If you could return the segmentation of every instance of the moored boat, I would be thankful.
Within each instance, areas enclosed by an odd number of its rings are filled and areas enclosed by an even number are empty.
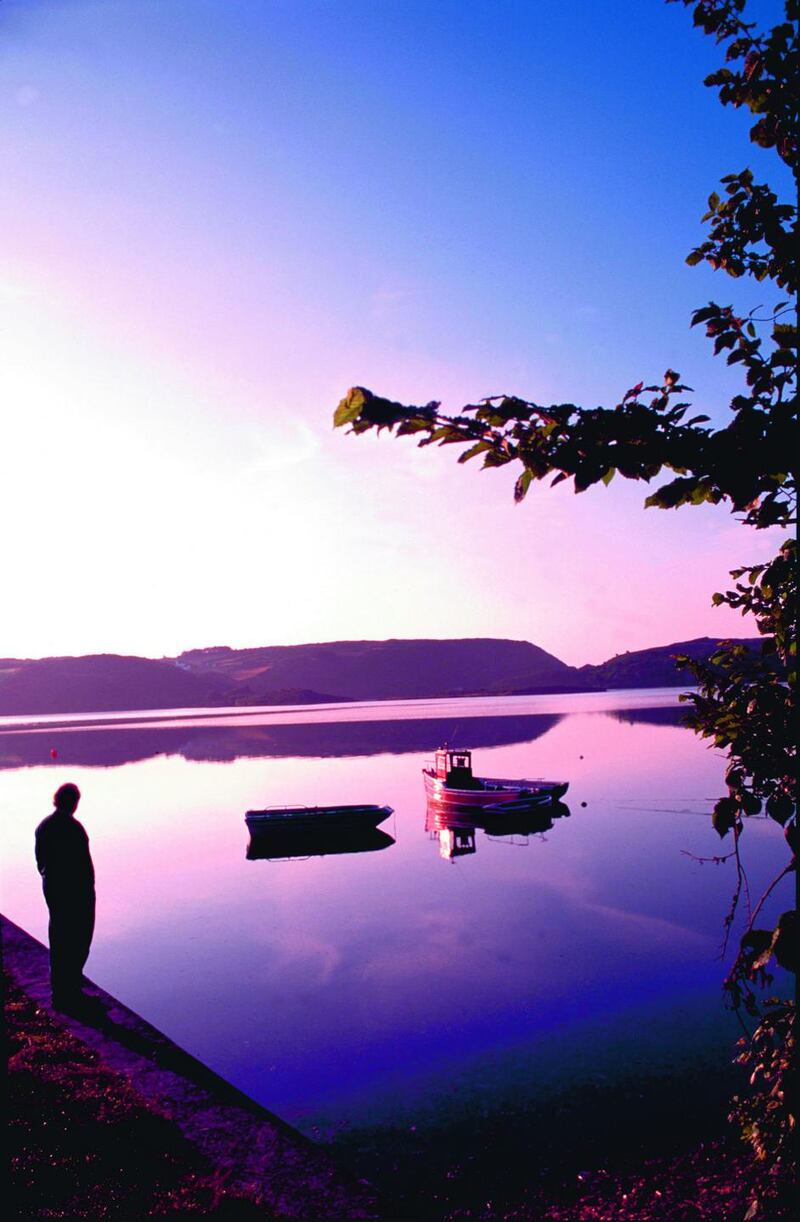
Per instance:
[[[332,830],[336,829],[349,830],[371,827],[375,828],[393,813],[393,808],[386,805],[362,804],[349,805],[273,807],[246,811],[245,820],[250,830],[266,828],[319,829]]]
[[[510,779],[473,776],[471,751],[443,748],[436,751],[433,766],[422,768],[427,800],[445,807],[457,807],[461,809],[500,807],[508,803],[523,803],[527,807],[557,801],[567,792],[568,782],[540,779]]]

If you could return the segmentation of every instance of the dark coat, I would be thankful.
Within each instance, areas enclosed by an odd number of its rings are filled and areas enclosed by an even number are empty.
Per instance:
[[[48,904],[62,900],[72,903],[94,900],[95,878],[88,837],[83,825],[71,815],[55,812],[43,820],[36,829],[35,838],[36,863],[43,880],[44,891]]]

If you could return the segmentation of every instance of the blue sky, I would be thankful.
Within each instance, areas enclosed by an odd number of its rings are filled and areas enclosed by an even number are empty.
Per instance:
[[[534,508],[511,506],[509,481],[400,444],[330,434],[330,413],[354,382],[409,402],[440,398],[451,407],[501,390],[548,402],[612,403],[630,384],[674,366],[696,390],[697,407],[723,421],[737,380],[689,327],[690,311],[713,296],[757,304],[770,296],[684,265],[707,197],[721,175],[747,165],[775,180],[770,157],[748,143],[746,117],[723,110],[702,81],[720,55],[682,7],[653,0],[575,4],[230,0],[6,0],[0,7],[0,123],[7,165],[0,206],[7,256],[0,280],[12,438],[5,476],[20,578],[0,652],[31,655],[102,650],[157,654],[206,643],[254,644],[348,637],[496,635],[527,637],[571,661],[733,627],[708,601],[729,568],[766,550],[719,511],[638,515],[645,488],[619,488],[582,497],[538,494]],[[53,580],[72,573],[85,593],[56,625],[44,610]],[[464,555],[433,558],[433,538],[467,537]],[[518,563],[513,584],[498,579]]]

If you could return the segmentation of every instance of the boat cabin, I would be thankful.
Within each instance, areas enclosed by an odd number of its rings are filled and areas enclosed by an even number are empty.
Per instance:
[[[472,770],[471,752],[467,750],[460,750],[444,748],[435,752],[435,777],[445,783],[446,787],[456,789],[471,789],[480,787],[480,783],[473,777]]]

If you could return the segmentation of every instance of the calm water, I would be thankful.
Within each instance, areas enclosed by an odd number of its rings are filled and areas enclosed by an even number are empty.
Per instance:
[[[679,725],[673,690],[575,696],[412,702],[298,710],[219,710],[72,718],[4,719],[0,729],[0,813],[3,828],[2,909],[13,920],[46,941],[46,913],[32,856],[32,835],[59,783],[74,779],[84,794],[79,814],[90,835],[98,879],[98,927],[88,969],[92,978],[272,1110],[305,1128],[396,1117],[456,1088],[513,1096],[533,1077],[589,1071],[615,1046],[665,1058],[735,1032],[719,1001],[721,925],[732,892],[732,868],[693,861],[722,851],[708,814],[722,787],[723,760]],[[543,834],[495,839],[477,830],[472,853],[448,860],[428,830],[420,768],[444,739],[472,747],[478,774],[569,779],[568,811]],[[355,802],[389,803],[397,812],[383,827],[393,841],[379,850],[286,861],[248,860],[244,811],[256,805]],[[783,860],[780,828],[756,819],[746,829],[750,889],[757,895]]]

